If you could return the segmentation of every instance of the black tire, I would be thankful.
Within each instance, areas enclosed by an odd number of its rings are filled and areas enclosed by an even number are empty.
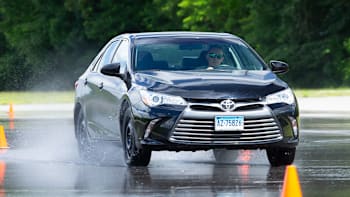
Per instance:
[[[289,165],[293,163],[295,156],[296,148],[267,148],[266,151],[268,159],[271,165],[272,166],[276,166]]]
[[[218,163],[227,163],[234,162],[238,156],[239,152],[238,150],[231,150],[219,149],[215,149],[213,150],[214,156],[215,158]]]
[[[148,149],[143,147],[139,144],[134,126],[131,114],[131,109],[128,107],[125,112],[124,115],[122,127],[122,138],[124,154],[125,162],[128,166],[146,166],[149,164],[151,157],[151,150]]]
[[[85,118],[82,110],[80,110],[78,114],[78,116],[75,127],[76,131],[76,135],[78,146],[79,155],[81,159],[88,162],[92,162],[99,163],[101,162],[103,158],[103,154],[102,154],[98,151],[96,147],[96,143],[92,141],[87,132],[87,127]]]

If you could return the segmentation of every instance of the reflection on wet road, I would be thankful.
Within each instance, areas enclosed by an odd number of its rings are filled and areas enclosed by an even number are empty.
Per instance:
[[[79,159],[73,132],[73,121],[69,119],[34,119],[16,120],[13,124],[6,120],[0,120],[0,124],[5,126],[8,143],[11,148],[0,155],[0,196],[142,196],[260,196],[279,196],[282,188],[284,172],[284,167],[271,168],[266,158],[264,150],[241,150],[237,159],[228,163],[216,163],[211,151],[189,152],[154,152],[149,167],[141,167],[127,168],[122,159],[122,153],[120,149],[113,149],[109,151],[110,161],[101,165],[84,163]],[[297,167],[304,196],[347,196],[350,191],[350,131],[349,120],[329,119],[302,119],[301,143],[298,147],[296,159],[294,163]]]

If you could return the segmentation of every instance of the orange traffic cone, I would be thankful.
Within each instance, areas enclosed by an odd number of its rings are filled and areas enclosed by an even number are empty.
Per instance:
[[[0,127],[0,149],[5,149],[9,148],[7,144],[7,141],[5,133],[4,128],[1,124]]]
[[[290,165],[286,167],[286,172],[285,172],[283,188],[282,190],[281,197],[302,197],[302,193],[299,181],[297,170],[295,166],[294,165]]]
[[[12,120],[14,119],[14,112],[13,105],[14,104],[10,103],[8,115],[9,115],[9,119]]]
[[[9,119],[9,128],[10,130],[14,130],[15,129],[14,122],[14,112],[13,105],[14,104],[10,103],[8,115]]]

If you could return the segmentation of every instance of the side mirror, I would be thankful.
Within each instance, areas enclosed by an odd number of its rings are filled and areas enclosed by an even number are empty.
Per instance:
[[[119,77],[123,79],[124,78],[124,74],[125,73],[121,72],[124,68],[124,65],[120,64],[122,63],[110,63],[112,64],[107,64],[102,66],[101,71],[102,74],[109,76],[114,76]],[[121,68],[122,66],[123,68]]]
[[[287,63],[280,61],[275,60],[271,60],[270,63],[270,65],[273,73],[274,72],[276,74],[281,74],[286,73],[289,69],[289,67]]]

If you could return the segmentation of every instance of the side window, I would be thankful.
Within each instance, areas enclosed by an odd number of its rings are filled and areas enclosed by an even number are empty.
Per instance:
[[[112,63],[121,62],[123,62],[128,63],[128,59],[129,51],[129,44],[127,40],[123,40],[118,48],[113,58]]]
[[[107,48],[100,59],[98,61],[96,66],[94,66],[94,71],[98,70],[101,65],[103,65],[111,63],[112,56],[114,52],[116,47],[117,47],[119,42],[117,41],[115,41],[111,43]]]
[[[101,55],[102,56],[100,53],[99,55],[95,57],[91,64],[91,71],[95,71],[95,70],[101,59]]]
[[[100,56],[99,57],[96,61],[97,61],[91,70],[95,72],[96,72],[98,65],[100,65],[101,59],[102,59],[102,55]]]
[[[94,71],[95,71],[97,66],[99,63],[103,54],[106,49],[110,44],[108,46],[104,46],[100,51],[98,54],[93,60],[90,64],[91,69],[89,70]]]

